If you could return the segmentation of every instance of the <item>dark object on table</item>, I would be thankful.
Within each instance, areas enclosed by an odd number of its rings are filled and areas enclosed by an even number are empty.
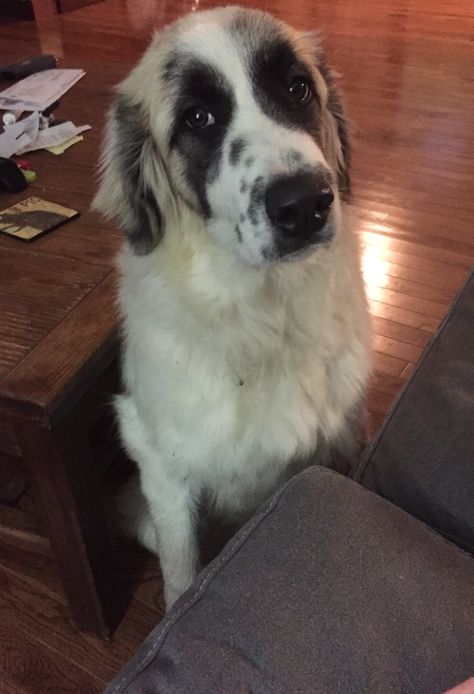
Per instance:
[[[22,79],[32,74],[48,69],[55,68],[58,60],[52,55],[44,55],[42,56],[35,56],[27,58],[20,62],[3,66],[0,66],[0,79],[11,80],[17,80]]]
[[[472,676],[474,669],[474,509],[474,433],[471,425],[474,415],[474,273],[423,356],[418,367],[352,476],[360,483],[320,467],[311,468],[289,481],[242,529],[178,601],[107,690],[108,694],[251,692],[341,694],[357,692],[393,694],[439,694]]]
[[[42,116],[48,118],[52,116],[54,112],[59,106],[61,102],[58,99],[41,113]]]
[[[20,192],[27,187],[27,183],[21,171],[15,163],[10,159],[0,157],[0,191],[4,191],[12,193]]]
[[[29,21],[35,19],[33,7],[31,0],[1,0],[0,5],[0,20],[14,21],[17,20]]]

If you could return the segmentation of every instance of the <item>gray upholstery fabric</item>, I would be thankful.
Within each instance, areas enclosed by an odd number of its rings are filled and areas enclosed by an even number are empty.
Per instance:
[[[324,468],[310,468],[289,482],[236,536],[157,627],[134,658],[107,689],[108,694],[126,693],[259,694],[438,694],[474,673],[474,559],[398,508],[346,478]]]
[[[356,480],[425,522],[457,544],[474,554],[474,272],[462,290],[442,326],[427,349],[410,381],[387,417],[383,426],[353,475]]]

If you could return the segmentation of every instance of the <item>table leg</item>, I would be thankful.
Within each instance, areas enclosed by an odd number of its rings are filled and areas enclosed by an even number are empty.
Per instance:
[[[79,629],[107,638],[118,624],[126,607],[126,600],[105,520],[97,472],[86,434],[72,424],[61,424],[57,430],[47,429],[25,420],[15,422],[17,438],[39,499],[44,523],[50,540],[72,614]]]

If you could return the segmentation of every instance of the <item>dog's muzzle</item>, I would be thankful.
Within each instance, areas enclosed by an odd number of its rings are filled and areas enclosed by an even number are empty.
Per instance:
[[[265,194],[265,206],[267,215],[273,225],[277,250],[280,257],[297,251],[307,246],[329,241],[333,234],[326,227],[334,196],[327,177],[321,174],[313,173],[301,173],[290,176],[280,177],[272,182],[268,187]]]

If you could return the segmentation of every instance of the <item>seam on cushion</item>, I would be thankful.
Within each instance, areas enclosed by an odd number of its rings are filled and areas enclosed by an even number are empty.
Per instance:
[[[439,542],[455,551],[461,557],[470,563],[474,563],[474,556],[467,550],[453,542],[423,521],[375,491],[368,489],[354,480],[335,471],[321,466],[324,471],[340,479],[349,480],[351,484],[354,482],[358,490],[363,492],[364,496],[369,496],[393,507],[399,513],[406,516],[423,530],[427,532],[435,538]]]
[[[312,468],[309,468],[288,481],[273,497],[266,507],[259,512],[249,524],[241,537],[230,543],[212,568],[201,581],[187,601],[175,612],[170,615],[161,626],[160,630],[149,649],[134,669],[133,673],[126,673],[113,688],[109,690],[110,694],[117,694],[131,677],[135,677],[149,665],[149,660],[152,655],[156,657],[171,629],[177,622],[200,598],[211,581],[220,571],[240,550],[249,537],[257,528],[277,507],[284,493],[302,477],[307,475]],[[338,473],[322,468],[339,477]]]
[[[434,527],[428,525],[427,527],[437,534],[448,543],[453,545],[473,558],[474,558],[474,546],[466,544],[464,540],[461,540],[457,537],[450,533],[445,532],[447,531],[438,530]],[[459,544],[459,542],[463,542],[463,544]]]
[[[467,551],[444,536],[420,519],[400,507],[392,501],[377,493],[364,487],[356,482],[355,480],[350,480],[357,484],[358,489],[362,491],[366,496],[368,495],[376,498],[386,504],[388,504],[420,527],[420,529],[426,531],[440,543],[452,549],[462,558],[466,560],[470,563],[474,563],[474,557]]]
[[[465,290],[474,278],[474,268],[472,268],[468,276],[453,301],[440,326],[428,342],[423,352],[416,365],[412,375],[393,402],[380,428],[359,461],[349,474],[350,478],[360,483],[363,475],[375,450],[379,444],[384,434],[397,410],[399,405],[406,394],[416,376],[429,354],[438,342],[441,337],[459,302]]]
[[[380,496],[385,501],[391,504],[396,508],[409,516],[413,520],[419,524],[441,544],[447,546],[453,550],[462,558],[470,562],[470,563],[474,562],[474,557],[467,551],[444,536],[416,517],[405,511],[392,502]]]

